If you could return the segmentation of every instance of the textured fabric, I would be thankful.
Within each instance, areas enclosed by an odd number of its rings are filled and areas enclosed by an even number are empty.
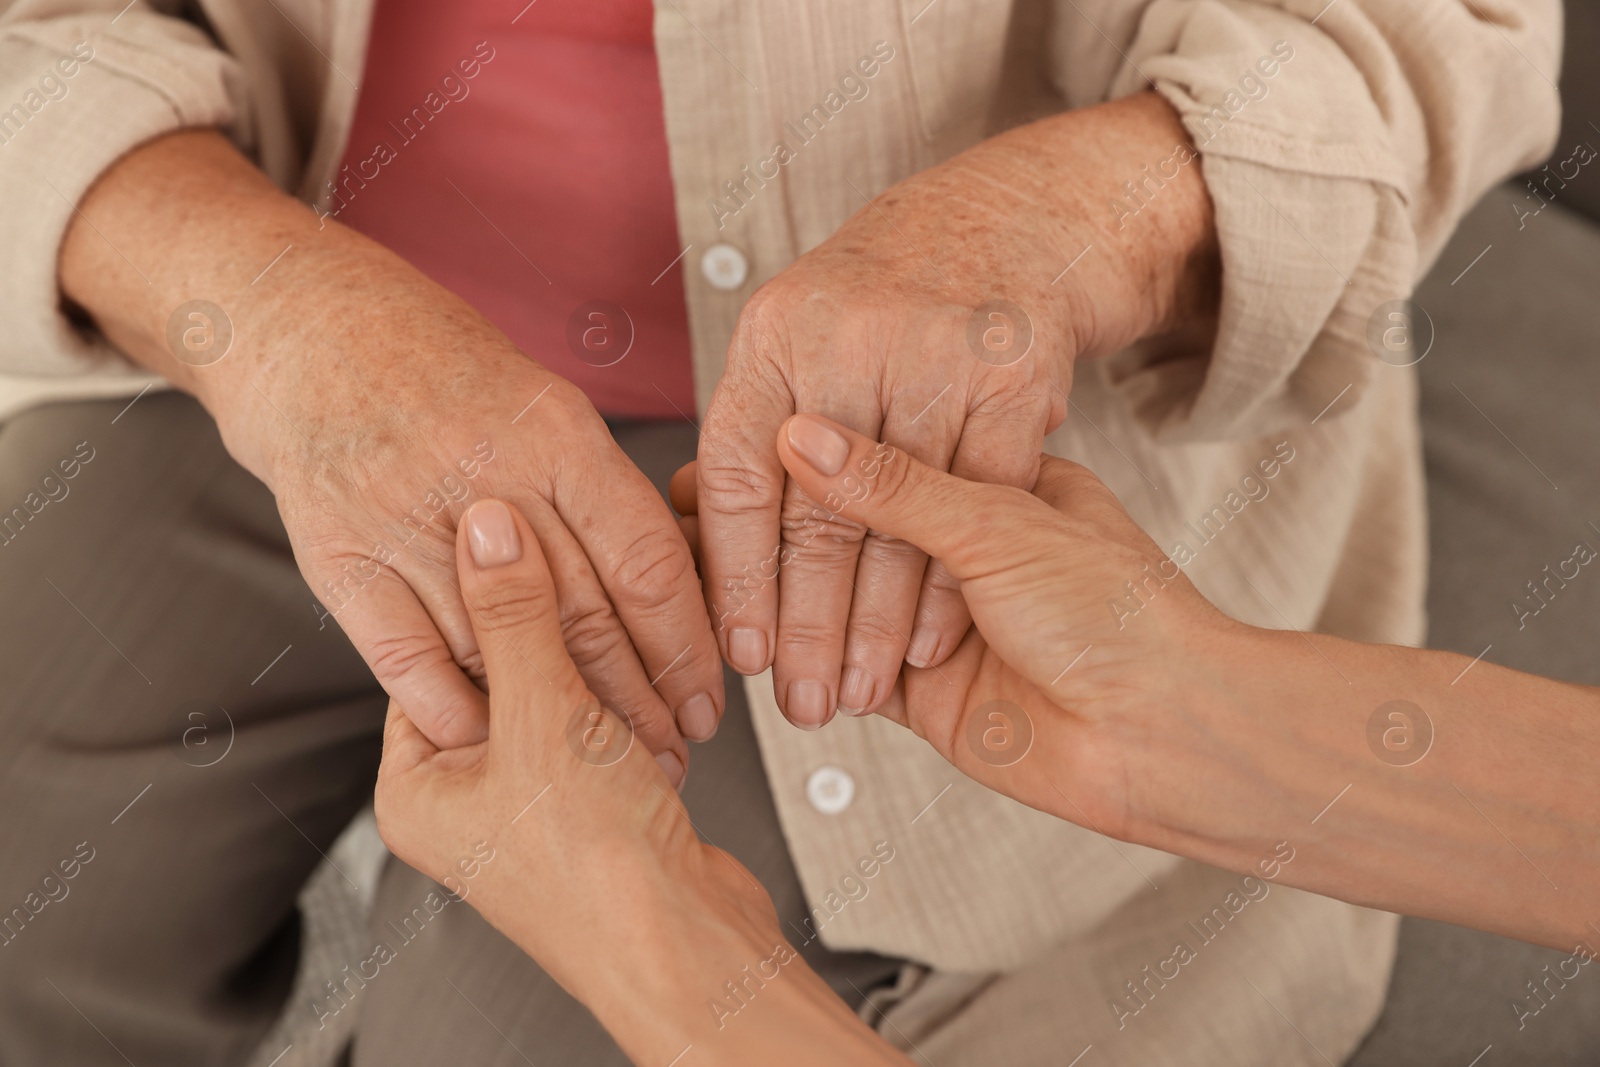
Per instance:
[[[581,387],[602,414],[675,419],[695,405],[684,293],[674,264],[680,254],[648,0],[603,5],[533,4],[508,27],[504,3],[479,0],[441,5],[431,0],[379,0],[355,122],[330,208],[334,217],[381,242],[476,308],[542,365]]]
[[[10,686],[0,714],[7,741],[0,759],[0,895],[7,917],[81,841],[93,857],[21,931],[0,936],[0,1064],[29,1064],[241,1064],[280,1012],[294,974],[301,929],[292,902],[333,839],[372,795],[387,699],[341,631],[318,625],[314,599],[298,572],[271,493],[229,458],[209,417],[192,398],[172,393],[146,396],[124,413],[122,400],[51,404],[12,418],[0,430],[0,500],[20,500],[67,456],[82,460],[58,497],[0,548],[0,597],[11,607],[0,643],[0,673]]]
[[[61,313],[54,255],[78,202],[98,175],[129,149],[157,135],[185,126],[221,126],[247,148],[253,145],[240,66],[189,23],[150,14],[141,3],[117,18],[118,3],[101,4],[11,4],[0,16],[0,160],[0,296],[9,323],[0,352],[0,416],[49,399],[130,395],[159,380],[130,365],[99,337],[79,329]]]
[[[957,0],[770,5],[675,0],[657,5],[655,30],[680,235],[690,263],[715,242],[736,245],[751,267],[740,289],[716,290],[698,270],[684,269],[699,405],[707,403],[740,308],[756,286],[825,238],[869,196],[1013,122],[1136,90],[1148,77],[1189,121],[1215,205],[1224,266],[1220,337],[1207,352],[1136,349],[1079,372],[1069,419],[1047,447],[1095,468],[1164,548],[1184,543],[1191,577],[1226,612],[1260,625],[1318,628],[1365,640],[1420,640],[1425,552],[1414,372],[1375,361],[1363,336],[1380,303],[1404,296],[1467,205],[1489,184],[1546,151],[1555,131],[1559,9],[1552,0],[1221,2],[1217,0]],[[958,978],[1030,969],[1086,996],[1055,999],[1020,1062],[1057,1062],[1077,1035],[1106,1027],[1120,990],[1152,961],[1127,916],[1175,931],[1212,905],[1208,872],[1168,856],[1112,844],[962,782],[915,738],[878,721],[845,721],[810,735],[780,724],[764,679],[747,687],[778,814],[810,902],[817,907],[871,841],[890,839],[900,856],[870,900],[831,917],[823,941],[921,960],[935,969],[930,983],[909,978],[899,1012],[938,1002],[951,1063],[1011,1022],[1007,999],[967,996]],[[1146,1063],[1146,1048],[1187,1050],[1186,1063],[1315,1063],[1347,1056],[1373,1019],[1388,973],[1393,921],[1276,889],[1257,917],[1280,933],[1214,959],[1212,979],[1178,984],[1095,1051],[1101,1062]],[[349,123],[351,92],[326,72],[290,83],[283,72],[321,70],[315,51],[281,27],[249,39],[220,30],[244,22],[240,4],[219,0],[203,5],[245,72],[266,170],[286,187],[314,196],[329,176]],[[0,352],[7,366],[37,374],[89,370],[82,353],[59,344],[46,304],[19,300],[23,312]],[[343,72],[360,71],[360,3],[283,0],[281,7]],[[840,815],[822,816],[805,801],[806,778],[825,763],[845,768],[857,781],[856,802]],[[773,181],[743,179],[814,108],[828,117]],[[1194,1045],[1183,1019],[1209,1019],[1239,1038],[1226,1055]],[[1281,458],[1267,496],[1240,485],[1274,455]],[[287,142],[317,146],[297,169],[265,148]],[[847,99],[840,81],[871,59],[876,73]],[[36,293],[47,256],[39,243],[22,264]],[[1316,1048],[1274,1040],[1292,1019]],[[20,39],[14,19],[45,4],[11,7],[6,42]],[[1138,911],[1151,881],[1160,886],[1150,912]],[[320,108],[306,105],[306,86],[321,90]]]

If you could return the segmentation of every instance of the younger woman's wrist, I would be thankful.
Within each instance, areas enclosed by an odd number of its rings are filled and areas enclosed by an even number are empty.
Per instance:
[[[1162,681],[1150,687],[1151,708],[1134,735],[1123,740],[1124,751],[1139,753],[1139,783],[1126,828],[1126,839],[1229,869],[1245,870],[1282,837],[1285,804],[1300,802],[1311,762],[1322,761],[1322,754],[1306,751],[1296,720],[1295,694],[1313,666],[1327,667],[1297,634],[1245,625],[1216,612],[1208,624],[1191,626],[1172,636],[1171,651],[1159,671]]]

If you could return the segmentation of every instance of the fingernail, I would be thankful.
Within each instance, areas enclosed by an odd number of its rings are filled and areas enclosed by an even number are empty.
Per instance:
[[[739,627],[731,630],[728,637],[728,657],[731,665],[737,672],[747,675],[757,674],[766,668],[767,654],[767,639],[764,632],[756,628]]]
[[[692,741],[700,742],[708,740],[715,734],[718,725],[715,704],[708,693],[702,692],[691,697],[678,708],[676,715],[680,730],[684,737]]]
[[[664,773],[675,790],[681,790],[686,774],[686,769],[683,763],[676,754],[670,751],[665,751],[655,756],[655,760]]]
[[[913,632],[906,656],[906,661],[914,667],[925,668],[933,661],[939,649],[939,633],[931,627],[917,627]]]
[[[804,414],[790,420],[787,431],[790,444],[798,454],[823,475],[833,475],[842,470],[849,455],[849,444],[842,435],[818,419]]]
[[[469,548],[474,561],[479,568],[486,569],[502,566],[520,560],[522,552],[519,536],[509,508],[506,504],[498,500],[484,500],[476,503],[467,511],[465,518],[467,524]]]
[[[862,667],[850,666],[844,671],[839,700],[839,710],[843,713],[854,716],[860,715],[872,704],[875,688],[874,677]]]
[[[829,713],[829,698],[828,687],[821,682],[808,680],[794,682],[789,685],[786,709],[788,718],[794,725],[807,730],[818,730],[824,723]]]

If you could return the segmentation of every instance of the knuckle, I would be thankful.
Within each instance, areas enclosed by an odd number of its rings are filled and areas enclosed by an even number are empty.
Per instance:
[[[910,542],[869,528],[865,534],[861,550],[862,566],[880,574],[885,573],[903,575],[905,581],[913,583],[921,578],[928,557],[921,548]]]
[[[825,495],[822,506],[825,511],[863,511],[870,517],[873,509],[889,505],[904,507],[917,500],[918,475],[921,469],[906,453],[888,446],[881,446],[879,451],[836,476],[833,487]]]
[[[553,597],[549,591],[529,581],[501,578],[474,592],[468,602],[475,619],[494,631],[510,630],[516,631],[536,622],[551,610]]]
[[[681,537],[664,529],[652,529],[640,535],[623,551],[617,562],[615,577],[622,595],[631,603],[646,611],[653,611],[667,605],[689,581],[694,571],[692,560]]]
[[[483,681],[487,676],[487,671],[483,655],[480,649],[475,648],[456,659],[458,664],[467,676],[477,681]]]
[[[873,453],[869,461],[864,461],[858,475],[863,484],[864,495],[880,494],[895,495],[904,491],[911,481],[917,462],[906,451],[888,446],[880,446],[879,450]]]
[[[782,481],[772,473],[755,467],[731,464],[722,459],[702,455],[699,471],[699,489],[708,510],[734,515],[763,509],[776,499],[782,488]]]
[[[1031,383],[1020,387],[994,387],[980,392],[969,412],[969,417],[982,417],[1004,420],[1027,421],[1030,425],[1035,421],[1042,422],[1048,416],[1052,401],[1052,393],[1047,384]]]
[[[653,755],[674,749],[680,735],[675,724],[668,713],[658,706],[629,708],[629,714],[635,738]]]
[[[324,565],[333,565],[342,559],[359,558],[370,550],[370,545],[341,526],[325,526],[315,523],[296,522],[292,535],[296,548],[308,559]],[[304,518],[300,514],[290,520]]]
[[[774,279],[758,288],[743,305],[734,330],[734,348],[754,353],[770,352],[775,346],[781,346],[788,331],[788,316],[791,300],[783,283]]]
[[[817,622],[800,619],[783,619],[778,640],[791,656],[796,653],[803,655],[821,653],[837,656],[840,642],[840,628],[836,620]]]
[[[579,606],[563,616],[560,621],[563,640],[572,659],[581,670],[607,660],[614,655],[627,640],[619,621],[609,603]]]
[[[703,681],[714,674],[720,674],[721,658],[714,641],[697,636],[685,644],[665,648],[654,662],[647,664],[647,673],[654,679],[653,688],[663,695],[671,693],[687,695],[704,687]]]
[[[886,616],[874,610],[869,610],[861,613],[850,621],[850,645],[904,645],[908,643],[908,639],[900,628],[896,627]]]
[[[1108,501],[1115,502],[1115,497],[1097,475],[1087,467],[1069,461],[1061,461],[1051,466],[1062,492],[1067,496],[1076,496],[1081,494],[1086,498],[1102,503]]]
[[[391,682],[406,678],[419,671],[440,665],[450,657],[441,642],[416,634],[398,634],[379,637],[368,643],[365,652],[374,675],[381,681]]]
[[[593,404],[581,388],[566,379],[557,377],[551,380],[548,385],[550,405],[550,414],[546,417],[572,421],[576,423],[588,423],[594,421],[602,421]]]
[[[995,523],[1002,523],[1019,515],[1038,516],[1046,513],[1050,510],[1032,493],[1021,487],[1005,484],[996,484],[989,487],[987,491],[993,502],[993,506],[985,511],[986,518]]]
[[[841,559],[854,559],[867,533],[864,526],[827,510],[808,500],[793,499],[785,502],[780,517],[780,527],[784,546],[779,563],[787,563],[799,558],[816,562],[829,562]]]

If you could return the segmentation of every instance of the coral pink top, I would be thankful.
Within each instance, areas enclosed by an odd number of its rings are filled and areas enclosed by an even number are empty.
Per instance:
[[[524,0],[378,0],[351,139],[329,209],[338,219],[385,245],[473,305],[535,360],[581,387],[604,414],[679,418],[695,409],[687,321],[662,104],[653,44],[651,0],[537,0],[523,8]]]

